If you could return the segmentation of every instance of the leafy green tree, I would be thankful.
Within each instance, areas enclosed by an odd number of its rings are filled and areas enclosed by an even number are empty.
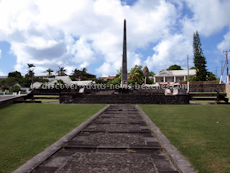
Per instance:
[[[122,68],[121,66],[119,70],[117,70],[118,74],[117,73],[116,77],[121,78],[122,72]]]
[[[205,78],[209,81],[216,81],[217,80],[215,75],[211,72],[207,72],[207,78]]]
[[[172,65],[166,70],[183,70],[181,67],[181,66],[174,64],[176,65]]]
[[[34,64],[27,64],[29,69],[28,71],[28,75],[32,82],[31,81],[32,85],[32,89],[33,87],[33,83],[34,71],[33,67],[35,67]]]
[[[121,78],[117,77],[115,77],[115,78],[107,83],[107,86],[110,86],[112,83],[112,85],[116,85],[116,84],[120,85],[121,81]]]
[[[198,32],[197,30],[196,33],[193,34],[193,49],[194,57],[193,61],[196,69],[196,80],[199,81],[205,81],[206,79],[207,72],[206,67],[206,63],[207,63],[205,58],[203,54],[202,46]]]
[[[128,79],[134,82],[131,84],[135,84],[135,83],[139,84],[143,84],[144,80],[144,75],[142,70],[142,66],[140,65],[135,65],[135,67],[134,67],[130,70],[130,74],[128,75]]]
[[[72,72],[72,77],[73,75],[76,79],[77,78],[81,75],[81,71],[76,68],[76,70],[75,68]]]
[[[17,71],[13,72],[10,72],[8,75],[8,77],[23,78],[21,75],[21,73]]]
[[[21,89],[19,86],[15,85],[16,86],[11,87],[11,92],[17,92],[17,93],[22,90]]]
[[[9,90],[10,90],[10,87],[6,85],[2,85],[1,88],[2,91]]]
[[[153,76],[151,77],[155,76],[155,73],[152,71],[150,71],[149,74],[149,76]]]

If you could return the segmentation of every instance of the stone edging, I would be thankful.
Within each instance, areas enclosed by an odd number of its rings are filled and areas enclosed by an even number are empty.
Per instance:
[[[64,136],[56,142],[47,148],[42,152],[38,154],[21,166],[12,173],[24,173],[28,172],[28,173],[32,171],[43,162],[52,155],[56,152],[65,144],[75,136],[87,126],[103,112],[111,105],[108,105],[90,118],[86,121],[84,122],[76,128]]]
[[[171,159],[176,166],[178,167],[180,172],[185,173],[197,173],[191,165],[179,151],[171,144],[170,145],[170,141],[162,134],[160,130],[151,120],[137,104],[136,107],[148,125],[160,142],[162,146],[165,150],[167,154],[171,157]]]

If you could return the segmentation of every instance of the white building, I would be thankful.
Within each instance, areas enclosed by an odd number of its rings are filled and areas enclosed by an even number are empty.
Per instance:
[[[162,71],[154,76],[154,83],[160,83],[173,82],[177,83],[179,82],[186,81],[188,76],[188,70],[164,70],[166,71]],[[194,69],[190,69],[189,72],[189,76],[195,76],[196,74],[196,70]]]
[[[71,86],[71,85],[86,86],[90,85],[95,82],[91,81],[93,80],[81,81],[72,81],[70,77],[68,76],[55,76],[55,78],[52,78],[53,80],[47,83],[45,83],[37,82],[33,83],[33,88],[40,88],[42,84],[45,84],[45,86],[53,86],[51,87],[55,86],[55,83],[58,83],[58,80],[62,80],[66,85]],[[32,89],[32,84],[31,87]]]

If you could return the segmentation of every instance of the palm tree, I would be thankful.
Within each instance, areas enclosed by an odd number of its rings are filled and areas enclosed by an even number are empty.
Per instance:
[[[48,74],[50,77],[51,75],[53,71],[53,70],[49,68],[49,69],[45,71],[49,73]]]
[[[32,90],[33,88],[33,82],[34,72],[32,71],[34,71],[33,67],[35,67],[34,64],[27,64],[29,69],[28,72],[28,76],[31,77],[32,81]]]
[[[82,76],[83,76],[87,73],[87,69],[85,68],[83,68],[81,72]]]
[[[118,74],[117,73],[116,77],[121,78],[122,72],[122,68],[121,66],[119,70],[117,70]]]
[[[134,82],[135,84],[135,82],[139,83],[141,75],[138,71],[131,71],[129,75],[128,74],[128,79],[131,80],[135,81]]]
[[[143,69],[143,73],[145,77],[145,85],[146,83],[146,79],[149,75],[149,71],[147,66],[146,65]]]
[[[133,82],[135,83],[136,81],[139,85],[142,81],[143,75],[142,69],[141,71],[142,66],[135,65],[135,67],[131,69],[129,76],[128,74],[128,79],[131,80],[135,81]]]
[[[76,70],[75,68],[72,72],[72,76],[76,77],[76,78],[80,76],[81,75],[81,71],[76,68]]]
[[[57,72],[59,76],[66,76],[66,72],[65,74],[66,70],[63,66],[58,68],[60,69],[57,71]]]

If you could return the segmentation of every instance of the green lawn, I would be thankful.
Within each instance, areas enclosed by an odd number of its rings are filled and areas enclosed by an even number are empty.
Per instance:
[[[226,173],[230,172],[230,105],[139,105],[152,120],[161,130],[176,148],[191,162],[195,169],[199,170],[200,173],[220,173],[218,172]]]
[[[46,104],[14,104],[0,109],[0,173],[12,172],[18,167],[34,156],[39,153],[86,120],[104,107],[106,105],[80,105]]]
[[[59,101],[59,99],[33,99],[33,101],[41,101],[43,103],[57,101]],[[32,101],[29,99],[25,100],[28,101]]]
[[[59,95],[34,95],[34,97],[59,97]]]

